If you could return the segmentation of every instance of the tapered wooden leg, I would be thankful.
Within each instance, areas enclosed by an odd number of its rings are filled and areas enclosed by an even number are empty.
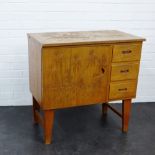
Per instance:
[[[131,104],[131,99],[126,99],[128,100],[123,100],[122,105],[122,130],[123,132],[127,132],[128,130],[129,121],[131,110],[131,106],[132,102]]]
[[[38,120],[36,112],[37,110],[40,111],[40,107],[35,98],[33,96],[33,119],[35,124],[38,124],[39,123]]]
[[[44,138],[45,144],[50,144],[52,139],[52,132],[54,120],[54,110],[44,110]]]
[[[102,106],[102,113],[103,115],[107,115],[108,108],[107,103],[103,103]]]

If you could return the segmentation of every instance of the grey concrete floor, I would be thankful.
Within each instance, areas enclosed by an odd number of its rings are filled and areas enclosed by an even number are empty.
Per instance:
[[[13,107],[0,107],[0,155],[155,155],[155,103],[138,103],[133,105],[128,135],[121,132],[121,119],[116,115],[113,112],[109,111],[107,118],[101,118],[101,105],[86,106],[82,107],[64,109],[56,111],[55,117],[53,137],[53,144],[47,145],[43,145],[43,130],[39,126],[33,125],[32,120],[31,106]],[[114,105],[114,106],[119,109],[121,108],[120,104]]]

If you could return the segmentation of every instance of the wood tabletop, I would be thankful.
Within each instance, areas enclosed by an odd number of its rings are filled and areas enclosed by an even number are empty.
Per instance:
[[[141,41],[145,41],[145,38],[143,38],[136,36],[123,32],[115,30],[102,30],[98,31],[86,31],[68,32],[54,32],[36,33],[28,33],[28,37],[32,38],[39,42],[41,45],[42,46],[53,46],[70,45],[84,44],[105,43],[109,43],[126,42]]]

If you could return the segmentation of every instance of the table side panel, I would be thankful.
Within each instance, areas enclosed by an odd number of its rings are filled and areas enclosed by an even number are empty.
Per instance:
[[[33,95],[38,102],[40,105],[41,103],[41,99],[42,101],[41,96],[42,98],[41,89],[42,91],[41,82],[41,48],[40,44],[33,39],[34,38],[28,37],[28,43],[29,65],[29,80],[30,90]]]

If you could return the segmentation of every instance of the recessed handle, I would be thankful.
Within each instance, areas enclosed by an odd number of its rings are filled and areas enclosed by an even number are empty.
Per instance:
[[[119,89],[117,90],[119,91],[127,91],[127,88],[121,88]]]
[[[127,70],[120,70],[121,73],[125,73],[129,72],[129,69],[125,69]]]
[[[126,50],[122,51],[122,54],[128,54],[132,52],[131,50]]]
[[[103,74],[105,71],[105,69],[104,68],[101,69],[102,71]]]

